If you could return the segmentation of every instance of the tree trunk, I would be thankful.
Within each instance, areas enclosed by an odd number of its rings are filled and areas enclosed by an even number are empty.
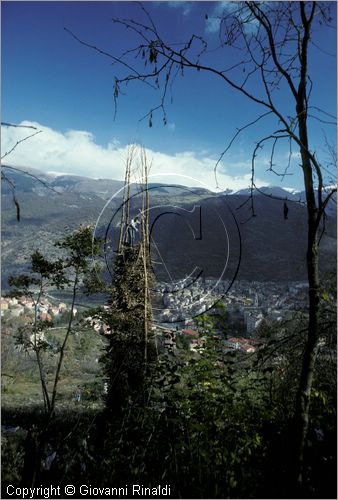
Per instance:
[[[311,391],[318,348],[318,304],[319,300],[318,293],[318,268],[317,241],[310,241],[309,237],[309,246],[307,254],[307,265],[309,284],[309,306],[308,329],[307,339],[305,344],[299,385],[296,406],[296,430],[297,434],[296,439],[297,446],[296,453],[296,479],[299,486],[302,486],[304,477],[304,454],[309,423],[309,415]]]
[[[318,314],[319,292],[318,251],[318,224],[317,219],[318,209],[316,205],[315,193],[313,183],[313,177],[312,166],[308,154],[308,141],[306,121],[306,109],[301,105],[296,107],[299,119],[299,133],[302,145],[301,151],[302,165],[303,170],[307,204],[308,222],[308,232],[307,253],[306,257],[308,282],[309,287],[308,292],[309,308],[307,337],[304,349],[300,378],[296,402],[295,414],[296,430],[295,442],[296,446],[295,467],[296,480],[299,487],[302,487],[304,478],[304,454],[309,423],[309,413],[311,392],[315,365],[318,349]]]

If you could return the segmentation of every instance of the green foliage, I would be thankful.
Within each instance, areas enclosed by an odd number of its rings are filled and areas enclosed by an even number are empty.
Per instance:
[[[62,259],[58,259],[57,261],[53,262],[48,261],[37,249],[31,256],[31,266],[32,272],[40,275],[44,278],[48,278],[52,277],[56,284],[58,284],[60,278],[60,284],[64,282],[65,278],[63,274],[63,264]]]
[[[193,352],[181,337],[176,349],[162,352],[156,357],[152,339],[145,339],[144,304],[144,269],[139,246],[134,246],[117,257],[115,265],[116,277],[111,287],[110,307],[89,313],[109,325],[111,331],[104,359],[105,378],[108,382],[107,412],[92,417],[88,409],[101,401],[104,387],[96,362],[102,347],[102,337],[94,337],[83,322],[74,322],[71,314],[67,324],[49,333],[49,324],[37,320],[32,328],[15,320],[18,335],[27,336],[33,327],[36,335],[45,332],[45,340],[36,342],[36,350],[44,361],[46,382],[50,381],[64,341],[64,333],[69,334],[63,360],[62,397],[59,390],[58,404],[69,404],[69,398],[73,401],[74,415],[63,416],[56,426],[57,415],[50,421],[49,440],[41,438],[40,452],[43,459],[57,446],[58,456],[52,471],[38,477],[42,485],[65,480],[73,484],[89,483],[110,486],[118,484],[171,484],[173,496],[181,498],[256,498],[263,495],[274,497],[289,480],[287,465],[292,459],[288,447],[305,332],[304,317],[298,316],[288,323],[264,322],[260,332],[261,346],[256,353],[225,352],[221,334],[228,331],[226,311],[220,310],[213,316],[202,315],[197,320],[201,343]],[[334,453],[330,439],[334,438],[336,397],[332,353],[332,304],[335,293],[327,286],[322,298],[323,344],[319,352],[311,399],[308,465],[308,479],[314,496],[320,489],[313,478],[312,464],[320,470],[321,462],[332,466]],[[97,274],[89,260],[94,250],[86,227],[78,239],[69,238],[70,251],[63,271],[74,284],[76,275],[95,284]],[[18,481],[23,469],[23,444],[9,445],[5,441],[5,479]],[[60,269],[36,254],[34,279],[51,280]],[[13,285],[29,288],[36,299],[36,285],[27,276],[13,281]],[[5,352],[6,367],[10,366],[14,338],[7,336],[12,350]],[[86,425],[80,424],[82,404],[87,408]],[[81,404],[74,401],[74,390],[81,390]],[[316,442],[315,431],[324,434],[323,442]],[[14,385],[7,382],[7,395]],[[17,359],[24,360],[24,353],[20,352]],[[9,463],[17,468],[12,473]]]
[[[66,268],[74,268],[78,270],[78,272],[85,273],[90,269],[91,262],[90,258],[98,255],[100,251],[100,241],[95,238],[94,240],[92,233],[92,226],[88,225],[86,226],[80,226],[80,228],[72,233],[66,236],[62,241],[55,244],[56,247],[66,250],[66,256],[63,260],[63,266]]]
[[[302,320],[284,325],[273,324],[267,337],[271,339],[268,348],[262,354],[249,356],[241,353],[223,353],[221,338],[213,333],[213,318],[205,316],[198,319],[204,342],[197,353],[184,349],[178,349],[161,354],[150,370],[139,398],[126,401],[123,413],[123,426],[111,429],[108,445],[117,451],[118,464],[113,459],[110,465],[121,481],[131,477],[135,481],[165,481],[171,484],[176,496],[202,498],[250,498],[260,496],[262,483],[274,493],[277,484],[287,490],[286,483],[290,480],[285,466],[290,450],[283,441],[291,431],[295,396],[299,371],[299,361],[304,340],[301,334]],[[313,417],[316,405],[319,414],[324,414],[323,405],[327,405],[326,396],[319,392],[314,394]],[[110,441],[112,434],[117,440]],[[274,465],[270,470],[270,460]]]
[[[154,346],[150,338],[146,338],[146,321],[149,326],[150,314],[150,307],[145,314],[145,287],[144,264],[141,244],[133,247],[126,247],[121,254],[117,255],[114,265],[114,279],[112,284],[109,305],[109,309],[102,310],[98,315],[110,327],[109,343],[106,354],[102,359],[106,376],[109,381],[109,390],[107,396],[107,406],[115,412],[119,412],[122,408],[125,401],[139,392],[143,384],[144,376],[147,369],[147,364],[154,356]]]
[[[8,283],[12,289],[11,294],[14,296],[20,296],[25,295],[30,297],[34,297],[34,291],[40,287],[41,290],[47,286],[53,286],[59,289],[63,289],[65,285],[69,284],[69,281],[64,272],[65,265],[62,259],[58,259],[54,261],[49,261],[37,250],[32,253],[30,260],[30,273],[17,276],[9,276]]]
[[[21,275],[17,276],[10,276],[8,280],[9,285],[12,289],[10,295],[18,297],[24,295],[31,296],[30,286],[39,285],[39,279],[35,277],[27,275]]]
[[[14,435],[13,437],[10,432],[2,431],[1,449],[2,465],[2,483],[10,483],[19,485],[21,480],[23,467],[23,445],[25,436],[22,430]]]
[[[55,410],[55,404],[60,373],[69,336],[74,330],[73,325],[74,321],[73,310],[80,282],[92,269],[91,258],[99,253],[99,241],[92,238],[92,230],[90,226],[81,226],[78,230],[64,238],[61,242],[57,242],[55,246],[63,251],[64,256],[52,261],[47,259],[37,249],[31,256],[31,271],[29,275],[22,275],[10,278],[9,283],[14,289],[16,295],[25,295],[33,300],[34,308],[34,317],[31,323],[23,325],[18,328],[16,335],[17,342],[22,349],[28,352],[34,351],[39,373],[46,414],[51,417]],[[38,316],[38,310],[41,305],[47,289],[52,286],[59,290],[72,285],[72,300],[68,322],[62,340],[56,343],[51,343],[46,339],[45,335],[53,325],[49,322],[40,320]],[[50,388],[48,382],[50,377],[45,368],[46,353],[52,356],[57,355],[54,380]]]
[[[101,399],[103,395],[103,385],[102,380],[95,380],[85,383],[82,387],[82,399],[86,401],[97,401]]]
[[[201,498],[252,496],[258,481],[257,467],[264,457],[265,447],[260,431],[258,416],[264,418],[271,413],[263,396],[265,379],[256,374],[247,375],[245,363],[231,356],[222,356],[221,340],[211,334],[212,320],[206,316],[200,320],[205,343],[199,353],[179,349],[161,354],[156,362],[149,368],[147,377],[144,382],[142,393],[125,403],[123,411],[123,427],[110,429],[107,446],[115,450],[114,456],[118,457],[118,463],[113,460],[110,466],[118,475],[119,481],[128,480],[148,482],[165,482],[173,486],[175,496]]]
[[[61,414],[52,421],[49,442],[45,445],[43,457],[52,451],[51,443],[58,443],[58,458],[51,472],[40,478],[43,484],[53,484],[62,479],[72,484],[98,484],[111,487],[117,484],[171,484],[172,496],[184,498],[276,498],[281,491],[287,491],[285,498],[292,497],[287,466],[292,459],[288,446],[291,429],[292,406],[291,402],[297,382],[295,365],[302,345],[296,342],[301,323],[294,322],[286,325],[273,325],[268,347],[260,354],[224,353],[221,337],[214,334],[214,318],[206,316],[199,319],[200,338],[205,339],[198,352],[185,349],[175,349],[163,352],[148,364],[146,373],[138,372],[139,384],[132,385],[133,362],[137,362],[137,352],[132,352],[125,365],[119,364],[123,378],[117,379],[119,386],[129,389],[119,401],[119,412],[112,407],[103,415],[89,413],[89,407],[102,398],[103,382],[99,377],[84,377],[84,370],[88,368],[93,350],[98,356],[98,347],[86,331],[70,337],[63,373],[72,381],[76,373],[81,373],[81,379],[76,381],[82,395],[81,403],[74,402],[74,411],[68,416]],[[308,464],[318,472],[320,467],[333,464],[334,424],[334,411],[328,388],[318,387],[319,377],[315,382],[312,394],[311,428],[324,432],[324,441],[316,442],[314,430],[309,435],[309,447]],[[21,444],[10,450],[6,444],[5,452],[7,481],[11,476],[8,460],[16,464],[21,475],[23,461]],[[309,468],[309,484],[316,487],[313,494],[321,491],[322,483],[317,482]],[[121,343],[120,356],[126,356],[128,351]],[[82,407],[88,408],[87,413],[81,414]],[[326,378],[323,364],[321,378]],[[323,477],[329,478],[328,473],[323,470]]]

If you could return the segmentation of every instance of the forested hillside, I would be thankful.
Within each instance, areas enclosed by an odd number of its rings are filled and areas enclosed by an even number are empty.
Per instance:
[[[255,195],[255,208],[257,217],[248,219],[248,208],[242,204],[248,199],[248,194],[216,195],[204,190],[162,185],[149,188],[153,207],[150,214],[151,222],[174,206],[186,210],[192,210],[194,206],[201,206],[202,240],[196,241],[187,225],[187,219],[195,232],[199,232],[199,214],[195,213],[185,220],[174,214],[161,217],[154,227],[152,234],[171,271],[180,279],[189,274],[195,265],[202,269],[205,277],[218,277],[222,274],[229,244],[229,260],[224,279],[231,278],[238,262],[240,236],[242,251],[239,279],[264,281],[285,280],[304,280],[306,276],[305,256],[306,250],[306,209],[291,196],[288,220],[283,219],[283,201],[259,194]],[[7,287],[6,278],[16,269],[23,269],[32,250],[43,247],[53,256],[52,241],[61,237],[65,230],[73,230],[80,224],[95,224],[107,201],[112,197],[99,222],[98,234],[104,236],[112,216],[120,208],[122,197],[120,183],[113,181],[104,181],[66,176],[59,178],[44,176],[50,186],[57,190],[58,194],[23,174],[16,174],[13,179],[21,209],[21,221],[17,222],[15,207],[5,183],[2,199],[2,265],[3,287]],[[336,216],[328,217],[320,248],[322,272],[329,271],[334,264],[336,253]],[[118,228],[112,226],[110,234],[113,244]],[[153,248],[154,258],[158,256]],[[140,208],[135,205],[135,212]],[[284,191],[285,197],[290,196]]]

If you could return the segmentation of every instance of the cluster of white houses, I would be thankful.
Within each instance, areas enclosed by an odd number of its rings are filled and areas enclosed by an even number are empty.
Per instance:
[[[191,318],[199,315],[210,309],[217,302],[223,302],[230,322],[239,318],[242,323],[241,333],[233,329],[231,337],[224,340],[224,350],[239,350],[247,353],[254,352],[258,346],[254,338],[255,332],[264,319],[280,321],[291,316],[296,308],[302,308],[306,302],[306,287],[304,283],[268,283],[236,281],[229,290],[230,282],[211,279],[203,280],[199,279],[189,284],[184,280],[174,286],[162,283],[157,284],[158,303],[162,304],[155,314],[154,331],[164,349],[176,349],[176,340],[179,335],[189,339],[190,349],[195,350],[202,348],[204,341],[197,331]],[[62,317],[69,310],[69,306],[62,302],[53,306],[45,296],[37,305],[32,298],[23,296],[18,298],[12,297],[1,297],[1,316],[6,315],[11,318],[23,316],[25,321],[30,322],[36,313],[39,320],[50,322]],[[106,335],[111,334],[109,326],[98,318],[88,317],[84,320],[98,333]],[[75,307],[72,314],[78,314]]]
[[[36,310],[38,320],[50,322],[63,316],[70,308],[65,303],[61,302],[57,305],[52,305],[46,297],[41,299],[38,304],[30,297],[23,296],[21,297],[1,297],[0,307],[1,305],[1,318],[6,314],[12,318],[23,316],[25,316],[27,321],[33,318]],[[74,316],[78,313],[75,307],[73,311]]]
[[[161,322],[172,323],[196,316],[209,310],[217,302],[223,303],[226,307],[228,315],[236,314],[240,315],[247,334],[252,335],[259,326],[264,318],[279,321],[286,319],[292,315],[295,308],[299,309],[306,304],[306,284],[302,283],[286,283],[288,284],[269,282],[245,282],[241,281],[235,282],[230,288],[230,282],[225,280],[207,279],[203,280],[199,279],[192,283],[181,282],[175,284],[175,289],[167,284],[160,284],[157,288],[159,296],[162,301],[162,308],[158,313],[157,319]]]

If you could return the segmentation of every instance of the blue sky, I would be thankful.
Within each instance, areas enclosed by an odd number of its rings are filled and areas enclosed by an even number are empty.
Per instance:
[[[262,113],[261,109],[228,87],[221,79],[202,72],[186,71],[184,78],[177,78],[173,88],[173,103],[167,102],[168,126],[163,126],[161,113],[154,114],[153,125],[150,129],[147,120],[139,121],[159,101],[160,95],[138,82],[130,84],[118,101],[118,111],[114,121],[113,90],[114,75],[123,76],[123,71],[109,59],[79,44],[63,28],[68,27],[80,38],[117,56],[137,43],[131,33],[112,23],[112,17],[129,18],[145,21],[144,15],[138,5],[132,2],[34,2],[5,1],[1,3],[2,19],[2,122],[34,124],[44,132],[23,143],[6,159],[8,164],[35,167],[41,170],[119,179],[123,177],[123,161],[128,143],[137,142],[144,146],[153,162],[153,174],[161,174],[163,182],[167,172],[192,176],[214,188],[213,169],[216,160],[236,130]],[[189,39],[192,33],[203,35],[211,48],[218,45],[218,17],[228,2],[145,2],[148,10],[166,40],[176,42]],[[336,30],[317,25],[315,35],[316,46],[310,46],[310,70],[313,82],[312,104],[336,115]],[[249,186],[252,149],[259,136],[271,130],[271,122],[266,120],[240,136],[224,159],[219,171],[221,188],[237,189]],[[324,162],[328,156],[323,149],[323,129],[332,143],[337,135],[334,127],[315,120],[310,127],[311,146]],[[281,180],[267,172],[269,149],[265,148],[257,159],[257,183],[261,185],[277,185]],[[222,50],[208,53],[208,63],[219,67],[235,64],[240,55],[238,50]],[[26,130],[4,127],[2,131],[2,146],[4,151],[26,134]],[[302,180],[295,149],[292,174],[283,180],[282,186],[302,188]],[[287,157],[287,144],[277,150],[276,160],[281,169]],[[282,88],[277,98],[284,111],[289,112],[286,91]],[[337,17],[333,2],[333,18]],[[323,120],[328,117],[317,113]]]

